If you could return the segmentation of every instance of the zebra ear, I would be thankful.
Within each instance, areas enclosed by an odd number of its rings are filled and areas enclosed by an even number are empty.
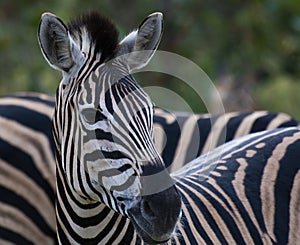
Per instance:
[[[130,71],[142,68],[149,62],[158,46],[161,39],[162,34],[163,30],[163,17],[162,13],[157,12],[150,15],[144,20],[136,31],[134,31],[125,37],[120,43],[119,55],[123,55],[126,54],[126,63],[129,65]]]
[[[68,32],[66,25],[56,16],[50,13],[44,13],[41,18],[41,20],[38,31],[38,38],[40,47],[45,58],[51,66],[55,69],[61,70],[66,72],[74,65],[74,61],[72,53],[72,43],[70,38]]]

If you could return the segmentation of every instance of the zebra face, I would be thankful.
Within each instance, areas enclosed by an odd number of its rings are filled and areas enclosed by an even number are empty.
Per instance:
[[[173,232],[181,212],[181,199],[166,169],[153,141],[153,103],[149,97],[136,82],[130,74],[135,70],[143,67],[148,63],[157,47],[161,37],[162,29],[162,16],[159,12],[151,15],[140,25],[139,29],[131,33],[118,44],[116,28],[110,21],[96,14],[90,14],[73,21],[67,26],[53,14],[44,14],[39,28],[39,41],[43,54],[51,66],[63,72],[63,79],[57,91],[56,106],[54,118],[54,134],[57,150],[57,167],[61,169],[64,174],[69,185],[79,197],[87,201],[103,203],[112,209],[129,218],[140,236],[148,243],[160,243],[168,240]]]

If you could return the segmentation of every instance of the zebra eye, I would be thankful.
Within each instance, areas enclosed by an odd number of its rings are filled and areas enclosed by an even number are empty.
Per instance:
[[[84,119],[87,123],[94,124],[96,122],[104,120],[107,120],[107,118],[99,109],[91,108],[87,108],[82,111],[82,114]]]

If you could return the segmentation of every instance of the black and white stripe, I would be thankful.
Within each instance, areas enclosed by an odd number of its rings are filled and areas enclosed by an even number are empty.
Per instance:
[[[177,186],[184,202],[182,223],[177,232],[179,236],[174,238],[177,244],[274,244],[297,244],[299,240],[299,232],[300,227],[299,218],[300,213],[299,209],[300,167],[299,161],[300,153],[300,129],[296,127],[271,130],[248,135],[228,143],[197,159],[188,164],[173,174],[174,178],[178,179]]]
[[[299,122],[285,113],[276,113],[265,111],[243,112],[236,112],[226,113],[222,115],[198,114],[174,112],[170,112],[156,108],[154,118],[155,142],[159,151],[162,150],[161,154],[166,166],[170,166],[170,171],[172,172],[199,156],[212,150],[221,144],[251,133],[278,128],[285,127],[297,126]]]
[[[53,98],[45,95],[35,94],[18,94],[4,97],[0,99],[0,221],[0,244],[10,243],[19,244],[56,244],[55,233],[55,211],[54,207],[55,197],[55,185],[54,146],[51,131],[52,126],[50,118],[52,117],[53,105]]]

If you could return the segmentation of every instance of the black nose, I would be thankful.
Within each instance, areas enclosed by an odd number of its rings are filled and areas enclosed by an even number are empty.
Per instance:
[[[152,201],[144,200],[144,198],[141,202],[141,213],[145,219],[151,221],[149,220],[154,220],[156,217],[156,205],[151,202]]]
[[[144,218],[150,222],[161,223],[157,225],[167,228],[168,224],[172,224],[176,223],[179,214],[181,209],[181,199],[175,187],[172,187],[168,189],[159,193],[154,194],[143,197],[140,204],[141,213]]]
[[[158,193],[148,195],[141,197],[140,202],[136,206],[129,210],[130,217],[137,231],[144,241],[150,244],[154,244],[165,242],[169,240],[175,228],[181,212],[181,198],[177,191],[176,186],[171,187]]]
[[[158,164],[156,164],[154,168],[152,163],[147,165],[143,166],[143,173],[140,178],[141,184],[140,200],[132,207],[128,211],[129,216],[133,225],[138,233],[145,242],[149,244],[155,244],[165,242],[170,239],[171,236],[175,229],[176,225],[181,213],[181,198],[174,184],[174,180],[171,178],[167,170]]]

